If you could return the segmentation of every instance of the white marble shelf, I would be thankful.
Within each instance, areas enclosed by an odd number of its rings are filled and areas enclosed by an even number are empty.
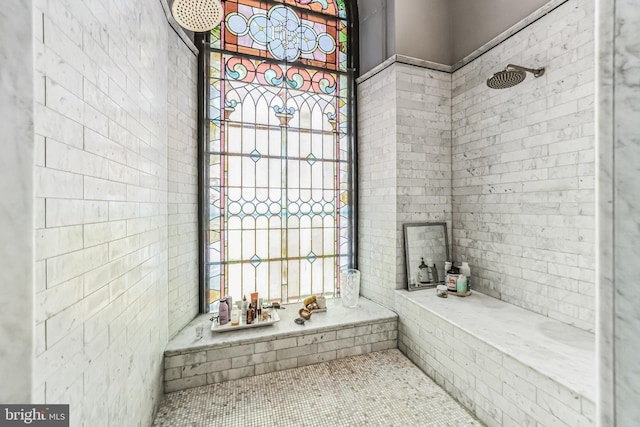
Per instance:
[[[298,310],[302,307],[302,303],[290,304],[285,305],[285,309],[277,310],[281,320],[272,326],[265,328],[246,329],[220,334],[209,331],[211,314],[199,315],[171,340],[165,350],[165,356],[170,356],[223,347],[251,343],[268,339],[279,339],[300,336],[330,330],[344,328],[366,324],[394,321],[397,320],[397,314],[386,308],[366,299],[361,297],[357,308],[347,308],[342,306],[341,299],[327,299],[327,312],[314,313],[310,320],[306,321],[304,325],[299,325],[294,322],[295,318],[299,317]],[[195,336],[195,326],[202,323],[205,327],[203,338],[197,340]]]

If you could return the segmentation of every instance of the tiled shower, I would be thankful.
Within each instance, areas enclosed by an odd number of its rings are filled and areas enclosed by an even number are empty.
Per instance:
[[[196,47],[171,19],[165,1],[19,1],[0,10],[0,88],[0,126],[4,137],[2,222],[2,257],[6,265],[0,271],[5,307],[2,322],[2,376],[10,386],[0,390],[0,402],[68,402],[84,425],[151,425],[163,393],[163,352],[169,340],[197,314],[197,234],[196,101]],[[635,268],[638,258],[638,99],[638,24],[640,8],[633,0],[569,0],[535,17],[527,26],[455,70],[399,55],[359,79],[359,267],[362,272],[362,296],[394,310],[398,290],[404,287],[402,223],[431,221],[447,222],[454,259],[471,263],[473,289],[590,334],[597,340],[598,388],[594,424],[628,426],[639,424],[638,318]],[[485,87],[485,79],[509,63],[547,68],[544,76],[498,92]]]
[[[403,222],[446,221],[452,234],[453,259],[471,263],[474,289],[535,312],[593,332],[595,317],[595,199],[594,76],[594,2],[568,2],[452,73],[397,62],[359,84],[361,106],[359,114],[360,143],[361,268],[368,273],[364,279],[364,294],[383,304],[392,289],[403,287],[404,273],[402,226]],[[546,74],[509,89],[493,90],[485,85],[486,78],[509,63],[546,67]],[[396,216],[396,223],[387,222],[388,212]],[[375,155],[382,149],[388,156]]]

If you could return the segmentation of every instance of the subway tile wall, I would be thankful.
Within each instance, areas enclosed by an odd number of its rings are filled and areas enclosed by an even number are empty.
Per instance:
[[[191,282],[193,265],[183,259],[194,251],[194,230],[195,224],[194,160],[186,160],[192,153],[195,84],[194,57],[169,26],[161,3],[156,0],[82,2],[38,0],[34,2],[36,189],[36,358],[34,368],[34,402],[71,404],[71,425],[149,425],[162,390],[162,354],[168,340],[169,322],[173,331],[184,321],[192,307],[169,312],[168,305],[175,305],[194,292]],[[184,282],[175,276],[185,272]]]
[[[396,78],[395,67],[391,66],[358,85],[358,146],[358,267],[361,272],[361,294],[366,297],[389,308],[393,308],[393,291],[396,287],[396,231],[395,227],[396,205],[396,124]]]
[[[168,122],[168,269],[169,337],[174,336],[198,314],[199,288],[198,265],[199,254],[198,241],[197,197],[198,191],[197,148],[197,56],[184,46],[184,42],[170,29],[169,44],[168,105],[168,116],[173,119]]]
[[[405,288],[407,283],[404,252],[403,224],[419,222],[446,222],[450,241],[452,212],[451,197],[451,77],[449,73],[421,68],[404,64],[396,64],[397,90],[397,122],[396,145],[397,152],[396,237],[396,289]]]
[[[472,269],[472,286],[492,296],[589,331],[594,330],[595,209],[594,98],[594,6],[592,1],[572,0],[564,4],[453,74],[452,124],[453,212],[453,253],[456,260],[468,261]],[[486,79],[510,63],[534,68],[546,67],[545,75],[536,79],[530,73],[524,82],[510,89],[492,90],[485,85]]]
[[[395,63],[358,84],[359,226],[359,242],[358,265],[362,273],[361,294],[387,307],[393,307],[393,290],[406,287],[403,234],[402,225],[407,222],[447,222],[451,231],[451,74],[399,63]]]

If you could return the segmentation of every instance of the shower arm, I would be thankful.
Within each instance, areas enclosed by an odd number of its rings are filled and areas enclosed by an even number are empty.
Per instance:
[[[505,71],[515,71],[517,70],[522,71],[529,72],[535,76],[536,78],[541,76],[544,74],[545,70],[544,68],[534,69],[519,66],[511,64],[508,64],[505,69]]]

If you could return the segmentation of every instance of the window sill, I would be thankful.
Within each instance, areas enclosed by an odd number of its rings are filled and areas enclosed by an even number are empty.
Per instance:
[[[340,299],[327,300],[327,312],[313,314],[310,320],[303,325],[293,323],[302,304],[288,304],[279,313],[281,320],[272,326],[221,333],[210,332],[210,315],[199,315],[176,336],[170,342],[165,350],[164,373],[165,392],[169,392],[286,369],[293,368],[340,358],[397,347],[398,314],[371,301],[361,297],[357,308],[350,309],[342,306]],[[202,323],[205,329],[203,338],[196,340],[195,327]]]

